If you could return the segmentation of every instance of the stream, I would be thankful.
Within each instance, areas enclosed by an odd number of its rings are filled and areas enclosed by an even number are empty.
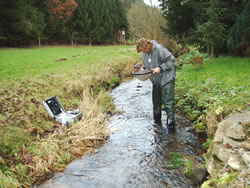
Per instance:
[[[79,159],[68,165],[64,172],[58,173],[53,177],[41,185],[34,187],[45,188],[92,188],[141,187],[145,188],[168,187],[200,187],[190,180],[184,175],[183,168],[170,168],[168,161],[172,153],[179,153],[185,156],[190,156],[193,160],[200,161],[199,154],[201,151],[200,144],[196,135],[190,131],[191,122],[180,114],[176,113],[176,130],[169,132],[165,125],[167,117],[163,111],[162,126],[156,126],[152,124],[152,102],[151,95],[152,85],[150,80],[142,82],[136,79],[125,81],[111,92],[112,97],[113,97],[116,109],[123,112],[113,116],[108,124],[111,134],[107,141],[101,146],[96,148],[95,152],[88,153]]]

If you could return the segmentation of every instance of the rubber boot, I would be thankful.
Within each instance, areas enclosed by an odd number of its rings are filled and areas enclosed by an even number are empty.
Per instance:
[[[175,103],[174,86],[175,81],[173,80],[171,81],[162,87],[162,98],[165,108],[167,115],[167,127],[170,128],[170,129],[175,127],[175,109],[174,105]]]
[[[162,105],[161,100],[161,87],[154,85],[153,86],[152,96],[153,106],[153,113],[154,123],[157,124],[161,124],[161,103]]]
[[[175,129],[175,121],[168,119],[167,122],[167,127],[170,129]]]
[[[161,124],[161,114],[155,114],[153,115],[154,117],[154,124]]]

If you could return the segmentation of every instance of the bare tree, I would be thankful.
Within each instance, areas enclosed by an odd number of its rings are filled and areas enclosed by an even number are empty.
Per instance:
[[[132,40],[137,40],[142,37],[145,38],[152,39],[157,41],[165,46],[176,56],[178,55],[180,48],[180,46],[172,39],[165,34],[161,29],[161,27],[167,28],[166,23],[166,22],[161,13],[161,11],[159,8],[152,6],[151,7],[146,5],[143,3],[134,3],[128,11],[128,20],[130,28],[130,35]],[[151,0],[151,5],[152,5],[152,1]]]
[[[143,37],[160,41],[167,38],[167,36],[161,31],[161,27],[166,27],[166,23],[164,18],[162,17],[160,9],[152,5],[152,0],[151,3],[151,7],[146,5],[143,3],[134,3],[128,11],[128,21],[130,26],[130,30],[131,38],[133,39],[137,39]]]

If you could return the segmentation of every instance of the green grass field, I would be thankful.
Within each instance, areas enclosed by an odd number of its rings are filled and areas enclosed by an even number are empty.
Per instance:
[[[209,60],[207,60],[203,68],[196,71],[194,71],[192,66],[185,66],[183,70],[184,72],[185,70],[185,75],[189,80],[190,78],[190,82],[197,82],[204,81],[208,78],[214,79],[215,81],[220,83],[224,85],[224,87],[230,87],[230,86],[234,87],[238,86],[242,87],[246,86],[249,87],[250,82],[249,84],[250,74],[249,75],[250,67],[250,58],[237,58],[229,57],[225,56],[225,57],[221,56],[221,57],[215,59],[215,63],[214,64],[210,64]]]
[[[38,48],[16,49],[12,49],[8,48],[4,49],[0,49],[0,78],[1,80],[17,78],[24,77],[32,77],[41,74],[45,74],[50,75],[64,73],[71,73],[80,69],[85,69],[88,63],[94,63],[100,61],[109,61],[111,57],[112,59],[116,58],[120,59],[123,55],[128,54],[136,54],[134,46],[96,46],[90,47],[83,46],[79,47],[48,47]],[[56,61],[61,58],[67,58],[67,61]]]

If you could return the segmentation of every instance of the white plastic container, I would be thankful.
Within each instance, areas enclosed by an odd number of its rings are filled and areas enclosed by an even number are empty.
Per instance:
[[[55,121],[61,122],[64,125],[68,125],[68,123],[72,123],[78,120],[82,117],[82,112],[77,109],[78,110],[74,110],[66,111],[65,110],[61,104],[56,96],[55,96],[53,97],[52,97],[43,101],[43,104],[46,109],[51,117],[55,119]]]

